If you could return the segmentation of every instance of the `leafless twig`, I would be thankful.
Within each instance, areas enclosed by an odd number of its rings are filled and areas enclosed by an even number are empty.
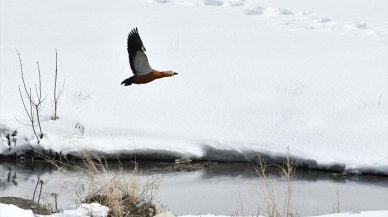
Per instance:
[[[337,213],[340,213],[340,201],[338,189],[337,190],[336,194],[337,192],[337,211],[336,209]]]
[[[30,125],[32,128],[34,134],[37,140],[38,144],[40,143],[40,140],[38,135],[35,129],[36,124],[35,123],[35,116],[32,106],[33,108],[33,106],[30,100],[29,103],[29,110],[27,107],[26,103],[24,102],[24,98],[22,94],[20,88],[20,84],[19,87],[19,92],[23,105],[24,108],[28,116],[30,121]],[[31,94],[31,90],[30,88],[30,92]]]
[[[38,175],[38,178],[34,191],[32,200],[34,201],[36,192],[38,186],[40,181],[40,177]]]
[[[54,96],[53,98],[54,102],[54,106],[53,111],[54,113],[52,117],[52,120],[55,120],[59,118],[57,114],[58,107],[58,103],[61,96],[63,92],[64,86],[64,82],[61,88],[57,92],[57,85],[58,71],[58,67],[57,62],[58,64],[57,57],[57,49],[56,51],[56,56],[55,54],[56,60],[55,74],[54,89]]]
[[[43,134],[41,125],[40,116],[42,110],[44,106],[44,104],[43,104],[46,99],[46,97],[42,98],[42,92],[41,73],[39,65],[39,62],[37,62],[37,64],[39,75],[39,85],[37,89],[36,84],[35,85],[35,89],[37,97],[37,101],[36,102],[33,100],[34,101],[35,111],[36,109],[37,122],[39,127],[40,133],[40,138],[43,138]],[[33,99],[32,96],[31,95],[31,99]],[[39,92],[38,94],[38,90],[39,88]]]
[[[16,50],[19,58],[19,62],[22,81],[25,95],[23,95],[19,84],[19,92],[23,105],[24,108],[31,123],[31,126],[35,136],[36,136],[38,144],[40,143],[40,139],[42,139],[44,134],[43,133],[41,123],[41,112],[44,106],[44,103],[46,99],[47,98],[42,96],[42,90],[41,73],[39,65],[39,62],[37,62],[37,65],[39,77],[39,81],[38,85],[34,84],[36,96],[33,96],[31,89],[32,88],[27,88],[27,87],[24,76],[23,66],[20,53]],[[26,98],[29,104],[29,110],[24,99]],[[38,126],[39,130],[39,134],[37,133],[35,127]]]
[[[42,191],[43,184],[44,184],[43,180],[40,180],[40,188],[38,200],[38,204],[40,204],[41,195]]]

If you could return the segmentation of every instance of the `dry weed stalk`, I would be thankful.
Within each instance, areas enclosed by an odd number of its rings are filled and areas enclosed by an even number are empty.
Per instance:
[[[64,86],[64,82],[61,88],[57,91],[57,87],[58,69],[58,65],[57,50],[55,50],[56,54],[55,55],[56,60],[55,63],[55,73],[54,88],[54,92],[53,99],[54,103],[53,108],[53,113],[52,120],[55,120],[59,118],[57,114],[58,107],[58,103],[61,96],[63,92]]]
[[[337,189],[336,193],[337,197],[337,206],[335,210],[336,213],[340,213],[340,201],[338,189]]]
[[[96,154],[94,155],[83,153],[82,158],[83,163],[81,166],[78,162],[69,163],[57,160],[49,156],[41,154],[46,160],[51,163],[60,170],[66,167],[71,167],[80,171],[85,175],[80,177],[81,182],[77,184],[81,189],[76,192],[79,198],[79,201],[87,203],[96,202],[106,206],[110,209],[108,217],[125,217],[129,216],[144,217],[150,217],[156,214],[155,198],[158,192],[161,179],[159,178],[154,178],[147,180],[143,183],[138,168],[138,164],[134,162],[134,168],[131,174],[126,174],[120,162],[119,163],[119,171],[111,171],[106,159]],[[86,181],[87,186],[87,190],[85,195],[83,183]]]
[[[284,216],[290,217],[295,216],[294,211],[293,205],[292,204],[293,184],[294,177],[295,171],[295,166],[290,160],[288,151],[287,150],[287,155],[286,164],[282,167],[280,167],[283,180],[285,180],[287,183],[286,196],[285,201],[284,212]]]
[[[272,217],[291,217],[298,216],[298,214],[294,208],[292,204],[293,184],[293,179],[295,171],[295,166],[291,161],[287,152],[287,156],[285,164],[283,166],[275,165],[266,165],[264,161],[259,157],[259,163],[256,167],[256,172],[261,182],[265,183],[266,194],[268,195],[264,198],[266,205],[266,209],[264,210],[265,216]],[[275,199],[274,189],[273,184],[275,181],[272,174],[266,171],[268,166],[275,166],[280,169],[281,178],[287,183],[285,194],[285,201],[284,203],[283,216],[279,210],[279,206]]]
[[[111,172],[105,159],[94,156],[94,157],[85,154],[83,157],[83,161],[85,166],[83,170],[87,176],[87,180],[89,183],[89,187],[88,194],[84,200],[84,202],[97,202],[110,208],[109,216],[116,217],[134,216],[145,217],[153,216],[156,212],[156,208],[153,203],[159,187],[160,179],[156,179],[142,184],[139,176],[138,165],[134,162],[135,166],[130,176],[124,173],[121,164],[118,172]]]
[[[265,215],[269,217],[279,217],[281,216],[276,203],[274,191],[273,186],[274,179],[272,175],[269,173],[267,173],[267,169],[268,165],[266,165],[264,161],[260,158],[259,159],[259,164],[255,167],[256,173],[258,176],[261,182],[264,183],[266,191],[266,195],[268,195],[264,197],[265,204],[266,202],[266,207],[264,211]]]

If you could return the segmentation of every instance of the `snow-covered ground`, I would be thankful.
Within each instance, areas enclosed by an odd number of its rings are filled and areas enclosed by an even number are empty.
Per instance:
[[[88,217],[92,216],[97,217],[106,217],[109,209],[106,207],[96,203],[88,204],[83,204],[77,208],[65,210],[60,213],[49,215],[34,215],[31,210],[24,210],[13,205],[9,205],[0,203],[0,217],[15,217],[19,216],[28,217]],[[388,215],[388,211],[367,211],[369,212],[345,213],[340,213],[320,216],[323,217],[385,217]],[[191,215],[179,216],[182,217],[229,217],[227,216],[217,216],[208,214],[210,215]],[[163,217],[163,215],[160,216]]]
[[[367,211],[369,212],[365,212],[347,213],[339,213],[326,215],[322,215],[319,217],[362,217],[385,217],[388,215],[388,211]],[[228,216],[224,216],[206,215],[201,215],[200,217],[226,217]],[[199,217],[198,215],[186,215],[184,216],[179,216],[182,217]]]
[[[91,217],[89,216],[98,217],[106,217],[109,210],[109,208],[105,206],[101,205],[97,203],[86,204],[82,204],[78,207],[70,209],[64,210],[62,212],[50,215],[43,215],[35,214],[30,210],[25,210],[11,204],[12,205],[4,204],[0,203],[0,217],[56,217]]]
[[[21,52],[26,80],[31,88],[37,81],[36,60],[41,63],[43,91],[47,96],[47,102],[42,114],[44,136],[41,147],[59,152],[75,154],[90,150],[116,155],[136,154],[156,158],[197,158],[221,160],[253,160],[259,153],[275,158],[284,157],[288,146],[291,155],[313,168],[335,168],[341,170],[388,174],[388,82],[387,0],[315,0],[282,1],[278,0],[121,0],[113,2],[99,1],[0,0],[0,153],[8,154],[8,143],[5,137],[6,132],[18,129],[17,144],[10,153],[23,151],[28,145],[36,146],[36,141],[30,128],[22,123],[28,121],[19,97],[18,86],[21,82],[16,48]],[[178,76],[155,81],[149,84],[126,87],[120,86],[120,82],[131,75],[126,50],[126,38],[130,28],[138,26],[152,67],[162,70],[169,69],[179,72]],[[59,106],[59,120],[50,121],[55,61],[55,48],[59,49],[59,83],[66,82]]]

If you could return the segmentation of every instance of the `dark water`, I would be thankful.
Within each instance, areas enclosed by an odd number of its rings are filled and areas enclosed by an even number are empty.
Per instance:
[[[256,214],[260,208],[266,208],[264,200],[267,196],[264,183],[259,181],[252,166],[247,164],[224,164],[218,163],[194,172],[177,171],[171,168],[172,164],[148,162],[139,164],[141,172],[140,176],[142,181],[161,179],[157,200],[173,212],[179,215],[190,214],[203,214],[230,215],[237,212],[241,215]],[[339,202],[340,212],[350,212],[388,209],[388,178],[380,176],[344,176],[313,170],[297,170],[293,184],[293,203],[301,216],[332,213],[337,207]],[[54,199],[53,193],[58,194],[59,207],[64,208],[76,203],[86,191],[85,181],[81,172],[75,169],[59,170],[49,164],[41,162],[27,163],[3,162],[0,166],[0,196],[18,196],[28,198],[32,198],[36,182],[39,176],[44,181],[42,197],[45,202],[53,203]],[[287,184],[275,174],[273,182],[273,191],[281,212],[284,202],[284,194]],[[134,164],[128,162],[123,162],[124,171],[130,174]],[[114,172],[118,172],[118,165],[112,162],[109,169]]]

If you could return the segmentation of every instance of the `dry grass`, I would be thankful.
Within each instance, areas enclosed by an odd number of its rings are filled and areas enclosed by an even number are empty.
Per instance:
[[[77,192],[80,202],[87,203],[97,202],[110,208],[108,217],[130,217],[134,216],[139,217],[151,217],[156,215],[157,209],[155,205],[155,198],[158,192],[160,182],[160,178],[155,178],[146,181],[142,180],[137,163],[133,162],[134,168],[130,174],[125,172],[120,162],[119,169],[118,171],[111,171],[106,160],[102,157],[97,155],[83,154],[83,165],[72,165],[66,164],[65,166],[69,166],[74,167],[83,173],[82,182],[78,182],[86,184],[86,189],[84,188],[79,192]],[[63,168],[63,162],[54,161],[50,160],[59,168]]]
[[[298,212],[294,209],[293,204],[293,197],[292,199],[293,191],[293,183],[295,171],[295,165],[290,161],[288,153],[286,161],[283,165],[267,165],[263,160],[259,159],[259,163],[255,168],[257,176],[258,176],[260,181],[265,185],[265,193],[264,200],[266,205],[265,209],[261,209],[262,213],[266,216],[271,217],[292,217],[299,216]],[[270,166],[274,166],[278,168],[280,172],[281,176],[281,180],[285,182],[286,186],[284,194],[284,205],[278,204],[278,203],[275,197],[275,191],[274,184],[276,181],[273,175],[266,170]],[[282,205],[283,207],[283,211],[279,210]]]
[[[89,156],[84,156],[84,162],[89,182],[89,193],[83,202],[97,202],[110,208],[109,216],[116,217],[132,216],[145,217],[156,215],[156,208],[153,204],[159,185],[159,180],[149,182],[142,184],[139,178],[139,172],[136,162],[133,172],[129,176],[123,172],[121,165],[119,171],[114,173],[110,172],[106,161],[102,161],[101,159],[93,159]]]

